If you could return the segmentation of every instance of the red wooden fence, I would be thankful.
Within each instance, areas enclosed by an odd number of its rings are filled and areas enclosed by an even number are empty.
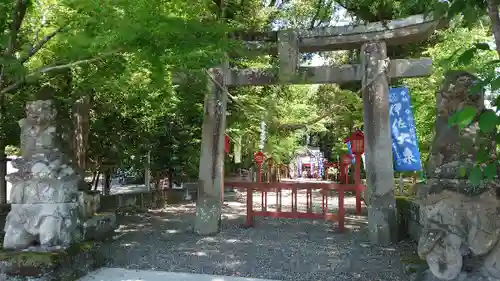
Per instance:
[[[361,211],[361,200],[360,195],[365,186],[360,184],[317,183],[313,182],[304,183],[288,182],[259,183],[257,182],[226,182],[225,185],[246,190],[247,196],[247,211],[245,225],[250,228],[253,224],[254,217],[291,218],[316,219],[324,219],[330,221],[337,221],[339,231],[343,232],[345,220],[344,191],[354,191],[356,194],[356,211],[359,215]],[[328,200],[329,194],[335,190],[338,194],[338,211],[335,215],[328,212]],[[291,190],[291,211],[282,211],[282,190]],[[313,213],[313,191],[318,190],[322,198],[321,213]],[[298,211],[298,200],[297,196],[299,190],[306,190],[306,212],[302,212]],[[268,193],[276,192],[276,208],[273,212],[268,210]],[[261,210],[254,210],[253,203],[253,196],[254,192],[261,192]]]

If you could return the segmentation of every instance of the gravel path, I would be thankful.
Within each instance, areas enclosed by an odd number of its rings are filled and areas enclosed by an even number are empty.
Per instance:
[[[146,269],[260,278],[293,281],[319,280],[346,281],[350,280],[383,281],[408,281],[410,277],[401,262],[401,255],[412,255],[413,245],[406,243],[387,248],[371,246],[368,242],[365,230],[366,218],[349,215],[346,223],[347,231],[342,234],[335,232],[333,223],[326,223],[322,221],[269,219],[257,219],[255,227],[250,229],[244,229],[240,227],[244,219],[244,198],[227,200],[224,209],[223,230],[213,237],[201,237],[192,233],[193,214],[195,210],[195,204],[176,205],[142,214],[136,214],[120,217],[120,227],[116,239],[103,247],[103,252],[109,260],[108,266],[135,269]]]

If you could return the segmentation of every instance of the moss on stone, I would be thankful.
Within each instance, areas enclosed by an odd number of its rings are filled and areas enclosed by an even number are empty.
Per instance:
[[[1,249],[0,252],[0,260],[5,261],[17,266],[24,267],[42,267],[44,268],[56,266],[60,260],[60,252],[38,252],[24,251],[26,252],[10,251],[5,250]]]
[[[77,243],[66,249],[49,252],[23,251],[19,251],[0,249],[0,261],[5,261],[17,267],[27,267],[50,268],[58,266],[61,262],[66,261],[68,257],[76,255],[83,252],[91,252],[94,248],[96,244],[92,241],[86,241],[79,243]]]
[[[399,239],[401,240],[408,237],[409,233],[408,234],[409,221],[411,214],[411,207],[412,197],[404,196],[397,196],[395,197],[396,201],[397,214],[398,229]]]
[[[415,253],[414,255],[406,256],[402,256],[401,258],[401,262],[404,264],[417,265],[426,264],[426,261],[422,259]]]

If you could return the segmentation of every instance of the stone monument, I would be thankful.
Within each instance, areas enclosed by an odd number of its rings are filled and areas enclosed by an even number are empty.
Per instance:
[[[498,190],[500,186],[498,178],[475,185],[468,181],[468,175],[460,172],[461,167],[471,167],[475,163],[480,147],[495,154],[494,134],[486,135],[479,131],[477,118],[463,130],[448,124],[449,118],[466,105],[476,107],[478,115],[485,110],[483,93],[469,93],[476,79],[472,74],[460,71],[448,72],[444,83],[437,95],[437,113],[435,135],[426,167],[427,181],[417,186],[417,194],[423,226],[418,245],[418,253],[421,258],[426,260],[430,268],[418,279],[427,281],[434,280],[459,280],[463,281],[500,280],[500,228]]]
[[[33,246],[44,249],[49,249],[53,247],[66,247],[81,238],[82,232],[78,199],[79,195],[78,188],[82,178],[71,165],[69,159],[62,151],[60,142],[56,135],[56,113],[51,100],[36,100],[26,104],[26,117],[18,122],[21,128],[21,149],[22,157],[13,161],[13,165],[19,171],[9,175],[7,180],[12,183],[11,199],[12,205],[6,220],[3,246],[7,249],[25,249]]]

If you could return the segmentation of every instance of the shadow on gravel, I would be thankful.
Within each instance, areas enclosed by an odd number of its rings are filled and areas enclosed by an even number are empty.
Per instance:
[[[147,213],[132,214],[119,217],[120,227],[114,240],[103,247],[103,251],[109,260],[108,266],[138,269],[147,269],[273,279],[280,280],[346,280],[395,281],[408,279],[400,262],[400,251],[412,251],[411,245],[382,248],[369,245],[365,233],[366,217],[349,215],[346,222],[347,231],[343,233],[336,233],[334,222],[282,219],[257,219],[254,227],[249,229],[242,228],[245,211],[244,203],[234,198],[225,202],[223,226],[219,234],[208,237],[202,237],[193,233],[192,228],[194,220],[195,204],[187,204],[171,206],[161,210],[153,210]]]

